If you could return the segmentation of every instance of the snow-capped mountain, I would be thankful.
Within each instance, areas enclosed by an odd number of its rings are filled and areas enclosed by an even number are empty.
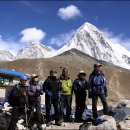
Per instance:
[[[32,42],[31,44],[24,48],[20,50],[19,51],[16,57],[16,59],[29,58],[33,59],[38,58],[46,58],[50,53],[54,51],[54,49],[52,47],[48,46],[46,46],[42,44],[36,42]]]
[[[96,27],[93,25],[89,23],[85,23],[78,29],[77,29],[75,33],[71,38],[67,44],[62,47],[62,48],[57,51],[55,51],[52,55],[52,56],[61,54],[62,53],[73,48],[77,49],[99,60],[101,60],[117,65],[125,68],[129,68],[130,70],[130,53],[128,50],[121,46],[122,45],[112,43],[110,39],[101,31]]]
[[[117,43],[113,43],[113,42],[110,38],[106,36],[104,32],[103,32],[99,29],[90,23],[85,22],[81,27],[76,30],[74,34],[70,39],[67,44],[62,47],[62,48],[58,50],[54,50],[52,47],[48,46],[35,42],[32,43],[26,47],[20,50],[15,58],[16,59],[29,58],[33,59],[38,58],[47,58],[55,56],[61,54],[66,51],[73,49],[76,49],[85,53],[91,56],[96,59],[101,60],[126,68],[130,69],[130,52],[125,48],[119,44]],[[12,54],[10,52],[6,51],[0,51],[0,56],[1,60],[13,60],[14,58]]]
[[[8,51],[4,50],[0,50],[0,61],[9,61],[14,60],[14,56]]]

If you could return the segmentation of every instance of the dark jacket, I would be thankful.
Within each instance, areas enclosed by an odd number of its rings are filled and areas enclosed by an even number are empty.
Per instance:
[[[89,84],[88,86],[88,81],[87,80],[83,80],[79,78],[75,79],[75,80],[73,84],[73,89],[74,93],[78,96],[79,95],[85,94],[86,96],[86,90],[88,90]]]
[[[60,81],[56,78],[49,76],[48,77],[45,81],[43,85],[43,90],[46,94],[46,92],[49,91],[52,93],[52,97],[58,97],[58,95],[60,91]],[[47,96],[48,95],[46,95],[46,96]]]
[[[30,81],[28,88],[28,96],[29,100],[35,101],[36,100],[40,100],[40,95],[44,94],[43,93],[42,89],[42,85],[39,81],[35,83],[34,83]]]
[[[106,80],[104,75],[101,71],[99,72],[98,73],[93,71],[90,75],[89,78],[89,85],[90,83],[89,92],[92,94],[105,94],[106,97],[107,95],[107,91]]]
[[[27,90],[27,86],[22,86],[20,82],[19,84],[15,85],[13,89],[13,97],[15,100],[14,99],[15,103],[14,101],[14,106],[19,106],[17,107],[24,108],[26,103],[27,107],[28,105],[28,99]],[[23,95],[23,92],[27,93],[26,94],[26,96]]]

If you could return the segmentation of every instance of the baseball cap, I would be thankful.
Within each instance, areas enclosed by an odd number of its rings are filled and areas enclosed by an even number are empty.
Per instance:
[[[95,65],[94,63],[94,68],[97,67],[101,67],[102,65],[100,63],[96,63]]]

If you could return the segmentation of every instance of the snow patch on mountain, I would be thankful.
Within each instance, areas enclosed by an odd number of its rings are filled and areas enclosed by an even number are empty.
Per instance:
[[[112,43],[112,41],[106,36],[104,32],[100,31],[98,28],[93,25],[89,23],[85,23],[79,28],[71,38],[69,42],[60,49],[59,50],[54,52],[51,56],[59,55],[60,54],[68,50],[70,50],[74,48],[83,52],[91,56],[96,59],[105,61],[119,66],[130,69],[130,53],[128,50],[121,46],[122,45]]]
[[[76,49],[83,52],[96,59],[105,61],[124,68],[130,69],[130,52],[125,48],[118,43],[114,43],[112,39],[107,36],[106,34],[96,27],[90,23],[86,22],[79,28],[78,28],[70,39],[68,43],[58,50],[54,50],[52,47],[48,46],[35,42],[34,42],[30,44],[26,47],[20,50],[15,58],[16,59],[28,58],[32,59],[39,58],[48,58],[62,54],[62,53],[72,49]],[[1,60],[13,60],[14,58],[14,57],[10,52],[6,51],[0,51],[0,56]]]
[[[20,50],[19,51],[16,57],[16,59],[28,58],[32,59],[39,58],[44,58],[48,57],[48,55],[54,51],[55,51],[52,47],[48,46],[46,46],[42,44],[36,42],[32,42],[31,44],[24,48]]]
[[[14,58],[13,54],[12,54],[8,51],[4,50],[0,50],[0,61],[10,61],[14,60]]]

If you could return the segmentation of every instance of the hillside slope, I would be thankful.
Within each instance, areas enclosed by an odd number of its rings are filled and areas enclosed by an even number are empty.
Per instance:
[[[52,58],[44,59],[23,59],[12,61],[4,62],[0,62],[0,67],[11,69],[14,69],[21,72],[30,74],[35,73],[39,74],[41,79],[45,79],[48,76],[50,68],[51,69],[55,69],[57,70],[59,75],[61,74],[61,70],[60,67],[68,67],[70,70],[70,77],[73,79],[75,79],[80,69],[84,69],[88,74],[89,75],[93,69],[93,64],[98,60],[96,60],[93,58],[82,52],[81,52],[74,49],[71,50],[66,52],[58,56]],[[114,102],[118,101],[125,98],[128,99],[130,99],[130,93],[129,95],[130,89],[130,81],[129,79],[130,75],[130,71],[126,69],[121,68],[108,63],[102,61],[98,61],[99,62],[104,65],[103,66],[102,68],[105,74],[107,79],[107,83],[109,88],[109,95],[108,97],[109,101]]]

